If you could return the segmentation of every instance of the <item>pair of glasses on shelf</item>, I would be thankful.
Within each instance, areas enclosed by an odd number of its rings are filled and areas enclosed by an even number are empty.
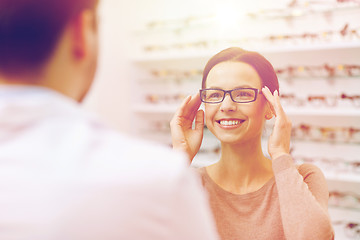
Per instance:
[[[201,76],[203,71],[199,69],[192,69],[185,71],[177,70],[165,69],[162,69],[158,70],[152,70],[151,73],[154,76],[160,78],[166,77],[181,78],[185,78],[192,77],[197,76],[195,77]]]
[[[356,77],[360,76],[360,65],[341,64],[335,65],[330,65],[326,63],[318,66],[296,66],[290,65],[286,67],[280,68],[276,68],[275,70],[279,78],[286,77],[286,78],[305,77],[312,77],[310,78],[317,77],[315,78],[322,77],[328,78],[339,77]]]
[[[182,101],[186,96],[187,95],[179,93],[177,94],[167,94],[148,94],[145,96],[145,100],[147,103],[156,104],[164,103],[165,104],[169,104],[178,103]]]
[[[288,42],[294,44],[294,45],[307,43],[324,42],[335,42],[347,40],[356,40],[360,39],[360,27],[354,28],[350,28],[349,23],[346,23],[340,30],[336,31],[325,31],[313,33],[307,32],[299,34],[271,35],[265,38],[265,39],[271,43],[281,43]]]
[[[333,221],[332,223],[334,227],[341,226],[343,227],[344,233],[347,238],[348,239],[352,239],[356,240],[360,239],[360,224],[359,222],[351,221]]]
[[[150,126],[149,124],[150,130],[149,128],[150,132],[155,133],[162,133],[160,132],[166,133],[170,133],[170,125],[169,121],[161,120],[152,120],[154,121],[150,121]]]
[[[337,207],[341,208],[357,210],[360,211],[360,195],[353,192],[344,192],[334,191],[330,191],[329,194],[329,201],[328,199],[329,206],[333,207]]]
[[[298,124],[293,127],[292,132],[292,138],[302,140],[325,141],[333,142],[354,143],[360,143],[360,129],[353,127],[348,127],[316,126],[312,126],[308,124]]]
[[[219,41],[215,40],[212,41],[208,40],[200,40],[202,41],[186,42],[181,42],[165,44],[157,45],[148,45],[143,48],[145,52],[153,52],[178,50],[197,49],[208,49],[213,47],[219,44]]]
[[[297,156],[293,156],[294,162],[297,164],[309,163],[313,164],[317,166],[321,169],[326,172],[337,174],[355,174],[355,175],[360,173],[360,160],[355,160],[351,161],[338,158],[313,157],[302,156],[300,155],[295,155]]]
[[[249,16],[253,18],[283,18],[287,20],[292,18],[315,14],[324,14],[324,13],[328,14],[334,12],[338,10],[347,9],[351,9],[359,7],[360,1],[358,0],[346,0],[324,1],[303,1],[293,0],[288,2],[287,6],[284,8],[278,9],[280,8],[272,9],[262,9],[258,11],[248,13]],[[293,11],[297,9],[300,11]]]
[[[157,21],[158,20],[153,21],[149,21],[146,25],[146,29],[151,31],[154,30],[164,30],[177,32],[180,30],[185,29],[192,26],[198,21],[206,19],[208,17],[202,16],[193,16],[195,17],[190,17],[184,18],[163,20]]]
[[[281,102],[285,105],[301,107],[307,106],[312,107],[335,107],[339,105],[340,104],[345,107],[346,106],[356,107],[356,108],[360,107],[360,95],[352,95],[344,93],[343,93],[336,95],[308,95],[307,97],[301,98],[292,93],[284,93],[280,94]]]

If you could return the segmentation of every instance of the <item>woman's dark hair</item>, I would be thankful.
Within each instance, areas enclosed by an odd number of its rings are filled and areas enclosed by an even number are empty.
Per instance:
[[[75,16],[84,9],[95,9],[99,0],[0,0],[0,72],[6,75],[14,75],[25,72],[31,72],[41,67],[51,55],[64,28],[71,18]]]
[[[272,93],[276,90],[280,91],[279,90],[279,84],[277,76],[273,67],[269,61],[259,53],[245,50],[237,47],[232,47],[221,51],[212,57],[207,63],[204,69],[203,73],[202,84],[202,88],[205,88],[206,84],[206,80],[209,73],[212,68],[219,63],[228,61],[235,62],[242,62],[246,63],[250,65],[255,69],[259,76],[262,82],[262,85],[268,87]]]

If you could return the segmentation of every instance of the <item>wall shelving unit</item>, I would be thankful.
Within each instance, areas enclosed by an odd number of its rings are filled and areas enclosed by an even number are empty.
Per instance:
[[[185,96],[196,93],[201,84],[201,71],[210,57],[219,51],[231,46],[237,46],[263,54],[273,65],[276,70],[292,65],[301,67],[308,66],[320,66],[326,64],[336,67],[335,71],[342,74],[327,77],[325,69],[323,75],[314,77],[303,73],[299,76],[283,76],[279,73],[280,93],[292,93],[306,101],[307,96],[316,94],[326,97],[343,93],[353,96],[360,96],[360,3],[350,8],[332,9],[327,18],[321,13],[314,13],[301,17],[286,18],[281,16],[273,18],[266,17],[246,20],[246,25],[255,26],[256,33],[264,33],[256,39],[265,39],[270,35],[281,36],[285,31],[290,35],[299,36],[305,32],[314,32],[318,34],[317,38],[310,40],[306,39],[286,40],[280,38],[274,42],[266,41],[254,44],[239,37],[238,31],[229,31],[223,39],[215,34],[211,24],[199,25],[189,30],[185,28],[180,33],[170,28],[154,30],[145,29],[134,33],[138,48],[132,61],[138,67],[139,73],[138,81],[134,82],[134,89],[141,89],[141,97],[133,98],[133,122],[140,127],[135,134],[140,137],[160,142],[166,145],[171,145],[169,122],[181,101],[181,97],[171,100],[171,96]],[[328,182],[330,192],[349,192],[360,195],[360,99],[344,100],[338,98],[336,106],[312,106],[306,102],[306,106],[284,105],[284,109],[293,121],[293,125],[308,124],[315,131],[324,126],[323,139],[315,140],[310,137],[302,139],[294,138],[292,142],[292,154],[314,159],[313,163],[321,168]],[[354,239],[343,233],[343,228],[339,222],[349,222],[360,223],[360,198],[356,206],[352,208],[330,207],[330,212],[337,235],[336,239]],[[203,144],[193,163],[194,166],[204,166],[217,161],[219,156],[218,149],[220,143],[205,129]],[[330,170],[315,161],[321,157],[327,159],[339,159],[349,163],[349,170],[337,171],[336,167]],[[333,134],[331,129],[341,129],[352,139],[348,141],[338,141],[338,135],[345,133],[335,130]],[[351,74],[346,75],[340,67],[346,65],[357,66]],[[324,31],[335,33],[331,39],[320,39]],[[262,147],[266,153],[266,138]],[[349,133],[345,132],[350,128],[356,131]],[[357,100],[357,107],[350,103]],[[182,46],[176,48],[176,43]],[[254,29],[248,33],[255,33]],[[145,41],[149,36],[149,42]],[[193,35],[195,29],[197,34]]]

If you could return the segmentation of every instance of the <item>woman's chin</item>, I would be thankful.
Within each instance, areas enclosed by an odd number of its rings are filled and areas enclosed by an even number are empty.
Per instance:
[[[219,135],[221,136],[217,136],[217,138],[221,143],[230,144],[238,144],[244,142],[244,138],[241,136],[237,135],[223,134]]]

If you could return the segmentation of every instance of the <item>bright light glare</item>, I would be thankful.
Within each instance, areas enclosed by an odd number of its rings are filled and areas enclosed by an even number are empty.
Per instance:
[[[222,4],[217,7],[216,16],[216,20],[215,18],[216,23],[219,27],[227,29],[230,28],[234,28],[238,26],[239,22],[239,21],[245,14],[229,4]]]

